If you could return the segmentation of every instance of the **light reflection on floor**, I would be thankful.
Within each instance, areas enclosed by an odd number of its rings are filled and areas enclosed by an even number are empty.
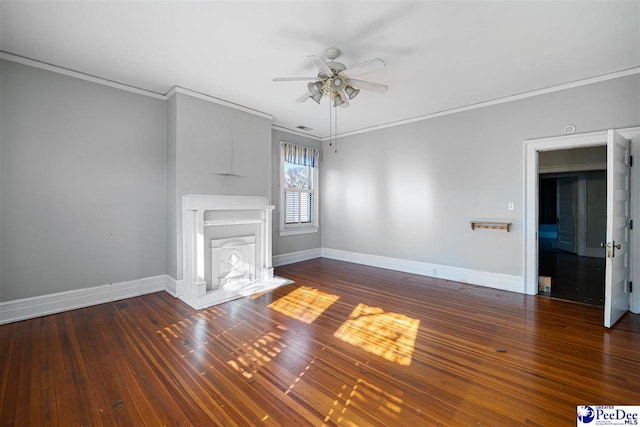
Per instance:
[[[189,355],[201,356],[205,353],[205,348],[209,343],[207,338],[208,332],[208,328],[207,323],[220,318],[228,314],[225,310],[219,307],[211,307],[207,309],[198,311],[195,315],[179,321],[156,331],[156,333],[167,345],[174,341],[181,341],[184,347],[180,346],[175,348],[187,349],[189,350],[179,355],[183,358]]]
[[[258,368],[263,366],[269,362],[287,347],[280,335],[274,332],[268,332],[257,339],[242,344],[238,350],[233,352],[237,355],[235,360],[229,360],[227,364],[240,373],[248,380],[252,379],[254,374]]]
[[[341,389],[333,403],[333,407],[328,412],[323,421],[327,423],[332,420],[339,425],[350,425],[349,421],[345,419],[349,406],[353,404],[357,405],[360,402],[368,402],[375,401],[378,405],[377,407],[380,412],[384,412],[387,417],[393,418],[397,418],[402,411],[402,406],[403,400],[360,378],[358,378],[355,384],[349,389],[347,384],[343,384]]]
[[[344,322],[334,334],[335,337],[376,355],[404,366],[410,366],[420,321],[401,314],[386,312],[381,308],[368,306],[360,303],[350,315],[348,320]]]
[[[287,316],[301,321],[305,323],[310,324],[328,308],[340,298],[335,295],[329,294],[307,286],[301,286],[283,297],[272,303],[268,307]]]
[[[224,309],[211,307],[207,310],[202,310],[198,312],[193,316],[189,318],[186,318],[156,331],[156,334],[162,338],[166,343],[170,343],[172,339],[176,340],[177,339],[184,338],[183,328],[187,325],[189,329],[194,329],[196,341],[201,344],[206,338],[206,324],[208,321],[212,321],[226,315],[227,313]]]
[[[290,393],[299,381],[303,378],[306,373],[315,362],[317,358],[317,356],[315,356],[307,366],[300,372],[298,376],[287,389],[284,394],[286,395]]]

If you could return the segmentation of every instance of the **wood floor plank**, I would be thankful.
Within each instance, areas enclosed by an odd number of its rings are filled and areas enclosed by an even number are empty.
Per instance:
[[[18,378],[21,372],[20,360],[23,347],[20,343],[24,341],[24,336],[18,333],[23,332],[25,325],[18,324],[6,325],[0,328],[0,335],[3,339],[2,352],[0,356],[2,361],[2,383],[0,383],[0,390],[2,394],[0,397],[0,414],[2,417],[2,425],[10,423],[16,423],[19,421],[16,414],[19,401],[18,397],[20,382]],[[5,327],[6,331],[2,331]]]
[[[0,425],[133,425],[309,426],[488,425],[576,425],[576,405],[620,404],[637,405],[640,400],[640,316],[628,314],[610,331],[602,326],[603,313],[600,308],[323,259],[318,259],[277,268],[276,273],[295,282],[272,291],[197,311],[163,292],[0,326]]]

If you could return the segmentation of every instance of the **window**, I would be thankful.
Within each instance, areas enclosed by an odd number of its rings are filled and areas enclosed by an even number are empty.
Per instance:
[[[313,175],[311,166],[303,166],[290,163],[285,161],[284,166],[285,216],[286,224],[310,224],[313,220],[312,208],[313,204]]]
[[[281,187],[280,202],[281,210],[280,235],[287,235],[317,232],[319,228],[318,213],[318,189],[319,150],[313,148],[285,143],[281,143]]]

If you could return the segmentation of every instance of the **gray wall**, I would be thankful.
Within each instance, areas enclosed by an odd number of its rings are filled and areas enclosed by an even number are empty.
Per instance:
[[[4,136],[2,132],[4,119],[3,108],[4,103],[3,101],[7,96],[5,86],[3,79],[5,65],[4,61],[0,61],[0,301],[4,301],[5,297],[4,284],[4,280],[2,280],[2,243],[4,239],[2,235],[2,201],[4,192],[3,165],[4,164],[3,157],[3,151],[4,143],[3,145]]]
[[[337,155],[324,145],[322,171],[322,247],[520,276],[523,271],[523,140],[561,135],[566,124],[575,124],[579,133],[614,128],[632,127],[640,124],[639,98],[640,76],[632,76],[409,124],[341,138]],[[505,219],[513,222],[512,232],[485,230],[472,231],[469,224],[470,219]],[[509,200],[515,203],[515,211],[506,211]]]
[[[169,113],[176,115],[166,121],[175,129],[175,193],[167,195],[170,198],[175,197],[175,223],[170,213],[171,223],[167,226],[172,233],[175,227],[175,245],[168,247],[168,257],[175,259],[175,266],[169,261],[167,273],[178,280],[182,279],[182,265],[181,212],[182,196],[187,194],[218,195],[271,196],[271,121],[265,118],[187,95],[178,93],[169,100]],[[172,152],[174,143],[171,135],[168,139],[168,145]],[[175,109],[170,105],[175,101]],[[170,175],[169,182],[174,179]]]
[[[166,216],[167,220],[166,261],[166,270],[168,275],[177,279],[177,261],[176,256],[177,234],[177,213],[179,206],[177,198],[176,185],[177,174],[176,170],[177,146],[177,96],[171,96],[166,103],[166,195],[167,211]]]
[[[0,193],[2,212],[0,218],[2,300],[11,300],[164,274],[166,245],[165,200],[165,106],[163,101],[7,61],[0,61],[0,84],[2,88]]]
[[[4,104],[3,100],[6,98],[5,89],[2,78],[5,62],[0,60],[0,301],[5,300],[4,284],[2,270],[2,255],[3,251],[2,249],[3,235],[2,231],[3,203],[2,205],[4,190],[3,169],[3,142],[4,136],[2,131],[3,127],[4,118],[3,110],[4,112],[3,104]]]
[[[321,232],[314,233],[284,236],[279,236],[279,225],[281,208],[280,203],[280,142],[287,142],[317,148],[321,148],[321,142],[316,140],[288,132],[284,132],[273,129],[271,133],[272,148],[271,153],[271,160],[273,172],[271,176],[272,196],[271,203],[276,206],[273,216],[273,255],[278,255],[287,254],[312,249],[317,249],[321,247]],[[323,168],[322,161],[324,155],[322,153],[320,163],[320,180],[322,183]],[[323,219],[321,214],[320,219],[320,227],[323,227]],[[320,200],[322,203],[322,187],[320,187]]]

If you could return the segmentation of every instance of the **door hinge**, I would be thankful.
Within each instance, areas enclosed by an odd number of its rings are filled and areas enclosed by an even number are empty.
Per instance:
[[[632,281],[629,281],[629,293],[632,293],[633,291]]]
[[[630,219],[629,224],[630,229],[633,230],[633,219]]]
[[[632,167],[633,165],[633,157],[631,154],[629,157],[629,166]]]

